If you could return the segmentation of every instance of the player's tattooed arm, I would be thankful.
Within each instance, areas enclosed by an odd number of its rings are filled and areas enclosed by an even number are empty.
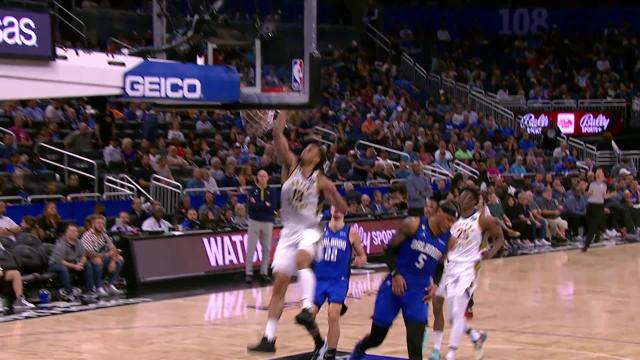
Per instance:
[[[354,227],[350,227],[349,235],[349,239],[355,252],[355,256],[354,265],[357,266],[364,266],[367,262],[367,256],[362,245],[360,236]]]
[[[326,199],[328,199],[332,206],[334,206],[339,212],[347,214],[348,207],[345,201],[339,193],[336,188],[334,183],[326,177],[321,174],[318,178],[318,187],[322,192]]]
[[[288,176],[290,172],[294,169],[297,163],[297,158],[291,151],[289,147],[288,142],[284,134],[284,130],[286,126],[288,115],[287,111],[280,111],[274,121],[274,125],[272,131],[275,153],[283,169],[283,175]]]

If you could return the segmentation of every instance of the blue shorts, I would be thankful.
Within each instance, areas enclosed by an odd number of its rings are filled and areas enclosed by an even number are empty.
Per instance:
[[[423,299],[425,295],[425,287],[408,285],[403,296],[394,295],[392,291],[391,280],[391,276],[387,276],[379,288],[375,303],[373,318],[373,322],[377,325],[383,327],[390,327],[401,309],[405,323],[412,323],[427,324],[428,318],[428,305],[424,303]]]
[[[314,301],[314,303],[318,309],[322,306],[325,301],[329,303],[344,304],[348,292],[349,284],[349,279],[317,279]]]

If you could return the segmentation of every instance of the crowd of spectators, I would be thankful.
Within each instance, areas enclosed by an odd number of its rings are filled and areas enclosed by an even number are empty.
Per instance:
[[[466,32],[457,37],[451,37],[444,24],[438,32],[416,34],[406,26],[400,30],[395,38],[400,48],[425,62],[425,68],[431,72],[465,84],[470,84],[496,94],[500,97],[519,95],[527,99],[543,100],[566,99],[630,99],[638,93],[635,85],[640,79],[640,59],[637,48],[638,36],[627,26],[620,28],[607,28],[598,34],[570,34],[560,33],[555,26],[531,36],[489,35],[478,29]]]
[[[585,183],[594,171],[594,165],[587,159],[577,171],[578,154],[559,143],[541,144],[510,127],[464,104],[453,104],[442,93],[430,94],[426,104],[420,103],[398,77],[397,66],[391,59],[376,62],[357,43],[345,49],[332,49],[324,54],[321,79],[322,95],[320,104],[313,110],[291,112],[287,136],[291,150],[298,153],[313,137],[322,136],[329,142],[327,176],[342,184],[351,216],[372,216],[415,211],[424,205],[421,199],[441,200],[456,195],[466,181],[459,173],[451,179],[432,179],[431,188],[421,172],[422,166],[431,165],[453,173],[453,161],[459,161],[478,171],[477,183],[490,194],[489,206],[493,214],[502,220],[511,248],[524,249],[580,239],[579,228],[585,224]],[[0,112],[0,122],[16,136],[5,135],[0,146],[0,162],[5,170],[0,176],[0,195],[67,194],[90,191],[91,185],[76,175],[70,176],[65,184],[57,184],[57,176],[44,183],[38,178],[48,170],[32,150],[35,143],[44,142],[96,160],[102,173],[127,173],[144,189],[148,189],[153,175],[180,182],[188,192],[175,209],[163,209],[157,204],[143,204],[139,199],[133,200],[131,212],[121,214],[105,227],[113,233],[164,232],[171,230],[230,229],[246,228],[253,205],[243,200],[255,185],[258,171],[263,169],[270,184],[280,183],[280,173],[271,144],[246,134],[238,113],[226,111],[158,111],[143,103],[98,103],[81,99],[3,102]],[[633,235],[640,224],[637,171],[631,163],[625,161],[608,171],[610,195],[607,199],[608,237],[617,236],[619,231]],[[75,238],[73,228],[62,224],[54,202],[47,205],[41,219],[24,219],[24,230],[34,234],[42,241],[53,243],[62,237]],[[95,266],[87,267],[88,258],[65,268],[86,272],[91,268],[92,283],[98,293],[111,291],[96,284],[99,270],[115,273],[121,264],[113,260],[116,255],[112,249],[90,254]],[[388,191],[358,192],[358,184],[391,184]],[[313,132],[316,125],[334,131],[336,138]],[[354,146],[361,139],[387,148],[362,147],[355,150]],[[195,198],[203,204],[198,207],[191,206]],[[82,229],[93,229],[90,220]],[[277,215],[277,198],[272,211]]]

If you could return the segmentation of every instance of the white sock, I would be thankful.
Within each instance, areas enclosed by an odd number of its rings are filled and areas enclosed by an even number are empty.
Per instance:
[[[315,290],[316,284],[316,280],[314,272],[309,268],[305,268],[298,271],[298,279],[301,285],[302,291],[302,305],[303,309],[310,309],[313,305],[313,301]]]
[[[443,331],[434,331],[434,336],[433,334],[434,340],[433,350],[440,350],[443,338]]]
[[[452,349],[450,348],[447,354],[445,359],[448,360],[455,360],[456,354],[457,349]]]
[[[275,339],[276,329],[277,331],[278,320],[276,319],[268,319],[265,330],[265,336],[269,341],[273,341]]]

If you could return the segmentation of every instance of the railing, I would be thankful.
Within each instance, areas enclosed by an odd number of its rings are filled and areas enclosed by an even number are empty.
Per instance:
[[[640,127],[640,97],[634,97],[632,101],[631,107],[630,126],[630,127],[634,128],[636,127]]]
[[[5,128],[1,127],[0,128],[0,132],[2,132],[8,134],[12,137],[13,141],[12,140],[13,146],[13,147],[17,149],[17,138],[15,134],[11,131]]]
[[[311,138],[315,141],[321,142],[326,144],[329,145],[337,144],[338,140],[338,136],[337,135],[334,131],[324,128],[317,126],[313,128],[313,132]],[[332,141],[328,140],[327,141],[324,137],[326,136],[332,139]]]
[[[80,201],[92,199],[95,200],[99,200],[103,198],[103,195],[102,195],[98,193],[80,193],[76,194],[69,194],[66,198],[67,201],[73,201],[80,200]]]
[[[180,183],[170,179],[154,174],[151,178],[150,194],[153,199],[159,201],[166,212],[173,212],[177,207],[181,200],[183,192],[183,188]]]
[[[453,167],[455,172],[460,173],[468,177],[472,177],[474,179],[478,179],[479,177],[479,171],[468,165],[456,159],[453,163]]]
[[[0,196],[0,201],[7,203],[15,204],[16,203],[23,204],[27,203],[27,199],[24,198],[20,196]]]
[[[153,199],[150,194],[146,192],[143,188],[128,176],[123,174],[118,177],[110,176],[106,176],[104,179],[104,191],[103,198],[108,199],[118,199],[122,200],[129,199],[141,196],[151,202]]]
[[[65,200],[65,197],[62,195],[32,195],[27,197],[27,202],[30,203],[43,201],[47,202],[50,201],[54,201]]]
[[[86,35],[87,29],[86,24],[71,12],[58,3],[57,1],[53,0],[52,2],[54,6],[54,13],[57,19],[65,24],[71,28],[75,32],[83,38],[84,44],[87,47],[87,39]],[[82,30],[79,29],[71,23],[65,19],[59,13],[60,9],[66,16],[68,16],[78,23],[82,29]]]
[[[397,150],[377,144],[361,140],[360,140],[355,143],[354,149],[358,155],[362,150],[359,148],[362,146],[370,147],[376,149],[387,152],[388,153],[398,155],[402,159],[409,161],[410,157],[408,153]]]
[[[423,172],[429,176],[432,179],[438,180],[439,179],[445,180],[449,180],[452,176],[453,175],[441,167],[433,165],[426,165],[424,166],[423,167]]]
[[[636,170],[640,169],[640,150],[625,150],[620,152],[620,156],[619,160],[626,160],[631,162]]]
[[[94,183],[94,192],[98,194],[98,166],[95,161],[85,157],[77,155],[65,150],[60,149],[50,145],[42,143],[37,143],[35,149],[36,154],[39,156],[42,162],[50,165],[56,167],[63,169],[64,173],[65,184],[68,181],[69,171],[92,179]],[[40,151],[43,148],[58,154],[61,154],[63,158],[63,164],[48,159],[43,156]],[[69,160],[70,158],[76,161],[76,163],[84,163],[89,165],[89,167],[93,169],[93,173],[89,173],[72,167]]]

